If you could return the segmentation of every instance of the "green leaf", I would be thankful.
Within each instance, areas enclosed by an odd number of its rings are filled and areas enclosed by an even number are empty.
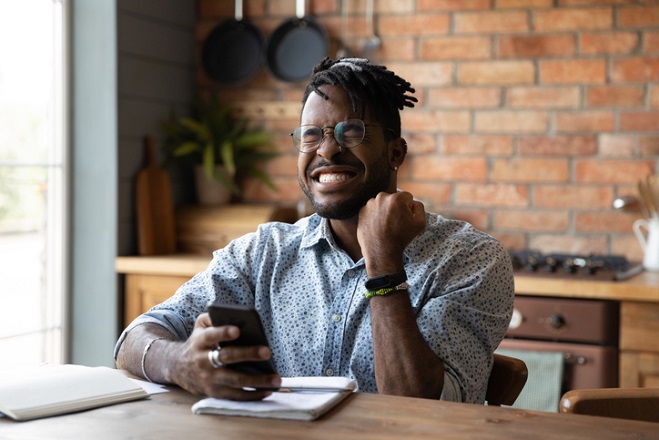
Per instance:
[[[207,145],[203,151],[202,164],[206,175],[210,178],[214,178],[215,172],[215,157],[214,150],[211,144],[211,148]]]
[[[173,156],[178,157],[184,156],[201,151],[201,148],[199,144],[195,142],[189,141],[190,142],[185,142],[181,144],[172,151]]]

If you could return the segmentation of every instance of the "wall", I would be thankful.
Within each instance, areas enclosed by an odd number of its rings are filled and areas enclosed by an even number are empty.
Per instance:
[[[509,248],[531,247],[546,252],[617,253],[639,260],[642,252],[630,228],[638,213],[613,212],[610,205],[615,197],[635,193],[638,179],[659,170],[659,0],[375,0],[376,22],[383,44],[373,59],[400,74],[416,87],[419,106],[403,111],[403,134],[411,148],[398,185],[426,202],[429,209],[466,220],[500,238]],[[293,112],[269,115],[264,124],[278,134],[279,147],[284,154],[269,167],[281,190],[277,193],[251,186],[247,200],[295,200],[301,197],[295,178],[295,154],[287,135],[296,124],[303,84],[288,84],[272,79],[264,68],[246,84],[233,88],[213,83],[198,65],[197,84],[200,89],[219,91],[225,102],[252,103],[263,108],[276,103]],[[360,55],[363,42],[369,34],[364,17],[366,1],[316,0],[308,2],[307,10],[329,31],[332,55],[342,40],[354,55]],[[295,0],[250,0],[245,3],[245,15],[268,35],[295,11]],[[197,58],[205,38],[215,25],[234,15],[234,1],[198,0]]]
[[[159,142],[162,138],[158,125],[172,113],[181,114],[187,111],[194,92],[194,58],[195,0],[117,0],[117,57],[118,109],[118,189],[119,195],[118,218],[118,255],[133,255],[137,253],[134,211],[134,193],[135,177],[141,167],[146,165],[142,138],[146,135],[154,135]],[[174,185],[175,198],[185,201],[191,192],[184,184]],[[174,174],[173,182],[181,182]]]

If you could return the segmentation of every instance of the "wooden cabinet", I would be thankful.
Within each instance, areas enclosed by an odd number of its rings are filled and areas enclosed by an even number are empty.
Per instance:
[[[625,388],[634,387],[659,387],[659,303],[650,303],[626,301],[622,301],[620,312],[620,386]]]
[[[629,280],[621,282],[586,281],[570,281],[527,277],[522,276],[515,279],[516,291],[532,296],[606,299],[620,302],[620,350],[619,387],[659,387],[659,272],[646,272]],[[204,270],[212,258],[212,255],[179,254],[166,256],[144,257],[118,257],[116,261],[116,271],[125,276],[125,297],[124,320],[126,325],[140,314],[174,294],[179,287],[197,273]]]
[[[117,257],[115,265],[116,271],[124,276],[124,326],[130,323],[134,318],[173,295],[179,287],[197,273],[202,271],[206,268],[212,257],[192,254],[177,254],[175,255],[140,257],[135,256]]]
[[[126,326],[135,318],[152,307],[162,302],[173,295],[180,286],[191,278],[188,276],[172,276],[139,274],[127,274],[125,280],[124,326]]]

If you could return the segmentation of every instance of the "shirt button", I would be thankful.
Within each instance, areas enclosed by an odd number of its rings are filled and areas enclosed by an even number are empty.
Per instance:
[[[350,278],[354,277],[356,273],[355,271],[351,269],[351,270],[348,271],[347,274]]]
[[[336,323],[340,322],[342,318],[341,317],[340,315],[336,314],[334,316],[333,314],[332,320]]]
[[[334,371],[330,368],[326,370],[326,375],[328,376],[332,376],[334,375]]]

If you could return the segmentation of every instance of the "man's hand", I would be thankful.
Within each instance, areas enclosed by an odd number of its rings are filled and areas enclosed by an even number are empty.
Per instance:
[[[422,203],[413,199],[412,195],[407,192],[398,192],[392,194],[381,192],[367,203],[360,211],[357,232],[357,238],[366,262],[367,272],[370,277],[402,270],[402,255],[405,248],[426,226],[425,210]]]
[[[213,327],[209,315],[205,313],[198,317],[191,335],[184,343],[178,345],[171,357],[167,356],[173,362],[168,372],[172,382],[193,393],[214,397],[235,400],[260,400],[270,395],[272,391],[258,390],[245,390],[245,388],[258,389],[280,387],[281,379],[279,375],[254,375],[237,372],[225,366],[218,368],[214,368],[209,361],[208,352],[222,346],[222,342],[236,339],[239,335],[240,329],[234,326]],[[220,349],[219,360],[225,365],[242,362],[267,360],[272,356],[269,347],[259,346],[250,347],[228,346]]]

